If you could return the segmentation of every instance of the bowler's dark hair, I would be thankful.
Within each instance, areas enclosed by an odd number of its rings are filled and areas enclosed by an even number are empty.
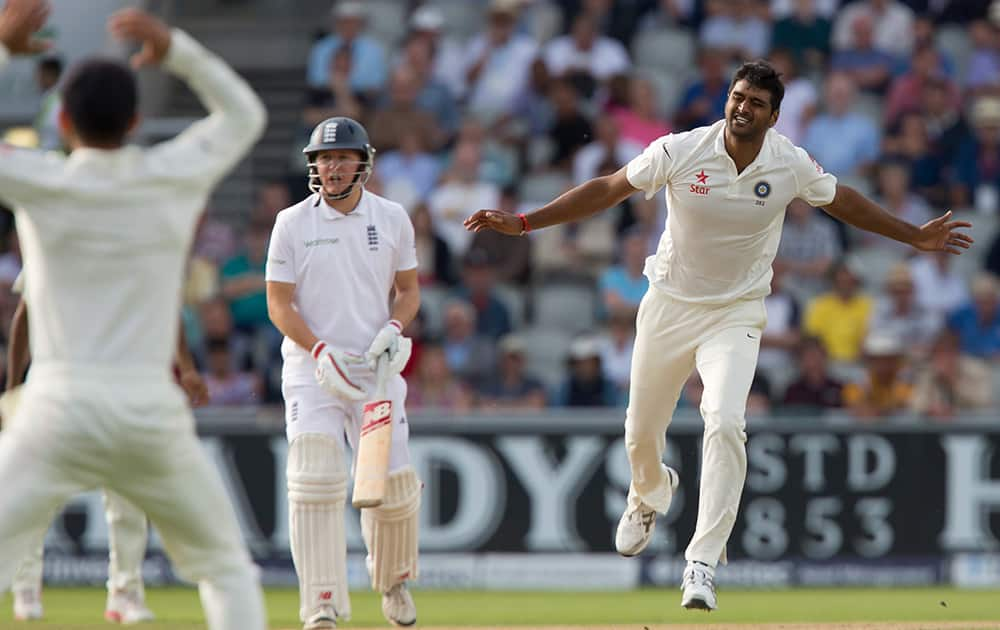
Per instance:
[[[754,61],[746,62],[738,69],[733,78],[730,87],[730,92],[739,80],[746,80],[750,86],[768,91],[771,95],[771,108],[776,111],[780,109],[780,105],[784,95],[784,88],[780,75],[768,61],[760,59]]]
[[[138,92],[136,80],[132,71],[119,62],[103,59],[92,59],[81,62],[72,69],[63,86],[61,95],[63,107],[72,122],[78,136],[86,143],[119,144],[123,142],[137,110]]]

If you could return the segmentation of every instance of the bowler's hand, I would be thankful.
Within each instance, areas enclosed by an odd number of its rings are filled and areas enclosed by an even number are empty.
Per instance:
[[[208,403],[208,392],[206,384],[197,371],[191,370],[183,372],[179,375],[179,383],[181,387],[185,392],[192,407],[199,407]]]
[[[27,55],[43,52],[49,48],[49,43],[38,39],[35,35],[41,29],[48,17],[50,8],[47,0],[7,0],[0,13],[0,43],[13,55]]]
[[[479,210],[464,221],[464,225],[466,229],[477,233],[485,229],[490,229],[503,234],[516,236],[521,234],[522,230],[522,223],[520,218],[516,215],[504,211],[489,209],[487,210]]]
[[[141,45],[141,49],[131,57],[130,64],[136,70],[148,65],[160,65],[168,53],[171,41],[171,33],[169,27],[160,19],[142,10],[134,8],[127,8],[113,14],[108,21],[108,29],[113,36],[121,40],[131,41]]]
[[[946,251],[952,254],[961,254],[963,249],[968,249],[973,242],[973,238],[962,232],[956,231],[960,228],[971,228],[972,224],[965,221],[950,221],[953,211],[948,211],[943,215],[926,223],[920,227],[920,232],[918,236],[911,244],[916,248],[923,251]]]

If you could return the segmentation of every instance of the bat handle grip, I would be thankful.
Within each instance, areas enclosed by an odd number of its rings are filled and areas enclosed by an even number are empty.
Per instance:
[[[387,381],[389,376],[389,354],[387,350],[379,356],[376,363],[376,369],[375,398],[380,400],[385,398],[387,385]]]

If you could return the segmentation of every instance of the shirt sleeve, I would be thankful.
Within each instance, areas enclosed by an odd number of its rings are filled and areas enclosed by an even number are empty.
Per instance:
[[[408,215],[403,212],[404,216],[401,226],[398,255],[397,271],[405,271],[417,268],[418,262],[415,245],[415,232],[411,221]]]
[[[836,193],[837,181],[836,177],[824,171],[821,165],[817,162],[802,147],[795,147],[795,154],[793,160],[793,170],[798,186],[797,197],[816,207],[826,206],[832,203]]]
[[[269,243],[265,271],[265,281],[271,281],[296,284],[293,241],[288,237],[284,222],[279,220],[275,223]]]
[[[152,163],[167,174],[175,174],[187,177],[196,176],[208,186],[213,185],[245,155],[263,132],[266,122],[266,111],[261,101],[244,79],[220,58],[182,31],[173,28],[170,48],[164,61],[164,67],[188,85],[208,111],[209,115],[193,124],[172,140],[157,145],[150,152]]]
[[[674,170],[675,160],[679,157],[676,148],[676,135],[669,134],[652,141],[641,154],[631,160],[627,165],[626,176],[630,184],[637,189],[644,191],[646,199],[651,199],[657,191],[667,185]]]

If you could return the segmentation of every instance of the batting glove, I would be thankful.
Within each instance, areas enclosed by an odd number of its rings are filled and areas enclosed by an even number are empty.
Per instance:
[[[361,401],[367,399],[367,392],[350,378],[347,365],[360,363],[363,359],[356,355],[351,355],[331,347],[323,341],[318,341],[314,346],[311,353],[317,364],[315,375],[317,383],[327,391],[337,397],[352,402]]]
[[[371,370],[375,370],[378,357],[387,351],[389,355],[389,368],[391,373],[396,374],[402,371],[409,359],[412,349],[412,342],[409,338],[402,336],[402,324],[396,320],[390,320],[376,335],[364,356]]]

